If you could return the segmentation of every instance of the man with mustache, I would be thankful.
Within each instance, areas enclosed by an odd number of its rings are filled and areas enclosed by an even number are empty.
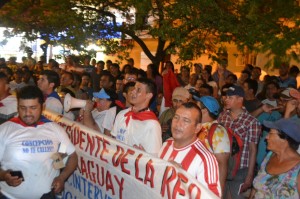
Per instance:
[[[13,118],[0,126],[0,185],[1,189],[0,198],[16,198],[20,199],[35,198],[40,198],[45,194],[53,196],[62,191],[64,187],[64,183],[77,167],[77,157],[74,146],[69,139],[65,131],[57,124],[47,119],[41,115],[44,107],[44,97],[42,92],[37,86],[26,86],[19,91],[17,95],[18,105],[18,117]],[[63,170],[61,172],[62,165],[55,164],[61,160],[60,152],[69,156],[68,160]]]
[[[185,170],[198,180],[204,186],[210,190],[216,195],[220,197],[221,195],[221,189],[219,179],[219,173],[218,164],[216,159],[212,153],[201,143],[197,136],[202,127],[201,121],[202,119],[201,109],[193,102],[188,102],[183,104],[177,109],[173,118],[171,127],[172,133],[172,138],[169,138],[163,145],[159,153],[159,157],[165,160],[167,160],[174,164],[175,166],[180,167]]]

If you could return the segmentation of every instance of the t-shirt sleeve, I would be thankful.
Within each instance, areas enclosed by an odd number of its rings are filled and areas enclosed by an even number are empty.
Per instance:
[[[162,146],[162,138],[161,127],[158,121],[154,121],[152,122],[147,124],[147,129],[143,140],[140,144],[144,147],[145,151],[153,155],[157,156]]]
[[[66,149],[66,153],[69,155],[73,153],[74,151],[75,153],[75,147],[71,141],[70,140],[65,130],[61,127],[59,125],[53,124],[56,130],[56,132],[60,141],[60,147],[65,147]]]
[[[110,131],[112,130],[114,121],[115,121],[116,113],[116,108],[114,107],[113,109],[109,109],[109,110],[106,114],[103,121],[102,126],[104,128]]]

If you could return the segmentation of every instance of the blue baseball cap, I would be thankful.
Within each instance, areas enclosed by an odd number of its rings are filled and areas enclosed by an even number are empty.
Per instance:
[[[218,116],[220,112],[220,106],[218,102],[214,97],[208,96],[203,96],[199,98],[200,97],[194,96],[193,97],[194,99],[201,102],[208,110],[210,113],[216,116]]]
[[[94,92],[93,95],[93,97],[101,99],[110,99],[111,98],[110,95],[107,94],[103,88],[98,92]]]
[[[229,96],[238,95],[236,96],[244,97],[245,95],[244,89],[240,86],[236,85],[233,85],[229,87],[226,92],[226,95]]]
[[[271,129],[275,129],[287,135],[295,141],[299,143],[300,143],[300,122],[295,119],[287,119],[283,118],[274,122],[269,121],[265,121],[263,122],[264,126]]]

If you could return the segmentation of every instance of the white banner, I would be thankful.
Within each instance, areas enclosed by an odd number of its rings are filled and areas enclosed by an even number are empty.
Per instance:
[[[78,123],[56,114],[49,111],[44,111],[44,115],[49,119],[56,122],[65,129],[75,147],[78,155],[78,168],[65,184],[64,199],[82,199],[86,198],[91,199],[146,199],[167,198],[171,199],[184,198],[198,198],[213,199],[218,197],[183,170],[175,167],[167,161],[162,160],[142,151],[128,146],[112,138],[97,132]]]

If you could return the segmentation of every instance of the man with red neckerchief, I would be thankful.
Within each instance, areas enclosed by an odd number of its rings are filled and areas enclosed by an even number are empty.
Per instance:
[[[131,102],[133,106],[120,112],[117,116],[111,133],[116,139],[129,145],[143,150],[153,155],[157,155],[162,145],[161,128],[157,118],[155,114],[148,108],[151,101],[155,98],[156,90],[156,86],[153,81],[145,78],[139,78],[136,83],[134,90],[129,93],[130,102]]]
[[[69,139],[64,129],[57,124],[47,119],[41,115],[44,107],[44,97],[42,92],[37,86],[25,86],[17,93],[18,105],[18,117],[13,118],[0,126],[0,190],[1,188],[0,198],[16,198],[20,199],[35,198],[40,198],[44,195],[54,195],[61,192],[64,188],[64,183],[77,167],[77,155],[74,146]],[[59,153],[67,154],[68,158],[66,166],[55,164],[59,158]]]

